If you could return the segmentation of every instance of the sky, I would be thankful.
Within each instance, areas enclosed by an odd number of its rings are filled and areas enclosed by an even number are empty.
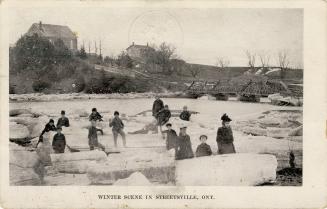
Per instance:
[[[101,39],[103,55],[117,55],[133,43],[138,44],[158,44],[165,42],[175,46],[178,57],[184,59],[186,62],[213,65],[217,64],[217,57],[223,57],[230,61],[230,66],[247,66],[247,58],[244,52],[248,50],[253,53],[270,55],[270,65],[277,65],[277,52],[286,51],[290,58],[291,65],[298,68],[303,66],[303,9],[250,9],[242,8],[238,9],[216,8],[173,8],[165,9],[137,8],[133,7],[127,8],[105,8],[94,7],[52,8],[48,7],[30,8],[12,8],[9,15],[10,27],[10,44],[15,43],[29,28],[32,24],[41,21],[46,24],[68,25],[77,34],[79,47],[84,43],[87,50],[90,42],[92,53],[94,49],[94,41],[98,46]]]

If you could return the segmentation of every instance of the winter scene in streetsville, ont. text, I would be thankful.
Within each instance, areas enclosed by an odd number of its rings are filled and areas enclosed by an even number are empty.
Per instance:
[[[181,8],[151,9],[143,7],[107,8],[66,7],[59,10],[49,7],[32,8],[18,7],[12,9],[9,16],[9,115],[9,174],[11,186],[63,186],[67,185],[152,186],[302,186],[303,128],[303,9],[225,8]]]

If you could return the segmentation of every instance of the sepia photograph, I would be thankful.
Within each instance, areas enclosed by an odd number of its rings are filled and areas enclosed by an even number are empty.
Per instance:
[[[59,10],[51,7],[13,7],[8,17],[9,43],[9,186],[221,186],[262,186],[269,187],[284,186],[301,187],[303,183],[302,175],[303,141],[303,8],[152,8],[134,7],[108,8],[66,7]]]

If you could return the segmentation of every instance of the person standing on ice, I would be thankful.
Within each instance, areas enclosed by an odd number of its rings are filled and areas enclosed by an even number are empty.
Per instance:
[[[89,116],[89,121],[93,121],[97,122],[98,121],[103,121],[102,117],[103,118],[99,113],[98,113],[96,108],[92,108],[92,112]],[[98,128],[97,127],[97,131],[101,131],[100,132],[103,136],[103,130]]]
[[[63,109],[61,112],[61,118],[58,119],[57,124],[57,128],[59,128],[64,127],[62,126],[68,127],[70,126],[69,121],[69,119],[65,116],[65,112]]]
[[[167,129],[168,130],[162,131],[163,137],[165,140],[165,135],[163,134],[166,134],[167,135],[166,140],[166,148],[167,150],[174,149],[175,149],[176,152],[177,142],[177,135],[176,131],[172,129],[172,125],[171,123],[167,123],[166,125]]]
[[[193,158],[194,156],[190,139],[190,137],[186,132],[187,127],[185,126],[184,126],[180,128],[180,133],[177,141],[177,145],[176,160],[180,160],[184,159]]]
[[[52,146],[55,153],[64,153],[64,152],[66,145],[66,140],[64,134],[61,133],[62,129],[61,127],[57,127],[57,133],[54,135],[52,143]]]
[[[164,104],[163,102],[157,94],[155,97],[155,100],[153,104],[152,110],[152,114],[153,116],[157,121],[158,123],[158,113],[164,108]],[[157,125],[155,133],[158,133],[158,125]]]
[[[56,128],[54,124],[54,120],[52,119],[50,119],[48,123],[45,126],[45,127],[41,133],[39,137],[39,139],[36,145],[36,148],[40,142],[43,142],[43,135],[46,133],[50,131],[56,131]]]
[[[109,124],[110,127],[112,127],[112,130],[114,138],[114,144],[117,149],[117,139],[119,133],[122,137],[123,142],[123,146],[126,147],[126,141],[125,134],[123,130],[124,128],[124,124],[120,118],[119,117],[119,113],[120,112],[116,111],[114,113],[114,119],[110,119]]]
[[[188,110],[187,106],[185,106],[184,105],[183,110],[180,115],[181,116],[179,116],[181,120],[188,121],[190,121],[191,114]]]
[[[207,140],[207,136],[205,135],[201,135],[199,139],[200,139],[201,143],[200,146],[199,144],[196,150],[196,157],[208,156],[212,155],[212,151],[210,145],[209,146],[206,142]]]
[[[162,109],[162,110],[158,112],[157,116],[158,118],[157,117],[158,123],[159,128],[160,126],[160,130],[162,133],[162,126],[166,124],[169,120],[171,116],[171,113],[167,104],[166,106],[165,104],[164,109]]]
[[[235,148],[233,142],[234,140],[232,130],[230,126],[230,122],[233,121],[227,116],[229,115],[225,114],[221,117],[222,123],[222,127],[219,127],[217,133],[216,142],[217,140],[218,150],[218,154],[223,154],[236,153]]]
[[[92,120],[91,121],[91,125],[88,129],[88,142],[90,149],[90,150],[94,150],[95,147],[97,147],[101,149],[103,150],[101,151],[105,151],[105,147],[100,143],[98,142],[98,138],[97,133],[98,129],[96,127],[96,121]]]

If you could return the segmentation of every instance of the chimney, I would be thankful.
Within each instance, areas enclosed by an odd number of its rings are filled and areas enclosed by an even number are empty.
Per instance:
[[[132,43],[132,46],[134,46],[134,40]]]
[[[40,21],[39,24],[39,29],[43,31],[42,25],[42,21]]]

